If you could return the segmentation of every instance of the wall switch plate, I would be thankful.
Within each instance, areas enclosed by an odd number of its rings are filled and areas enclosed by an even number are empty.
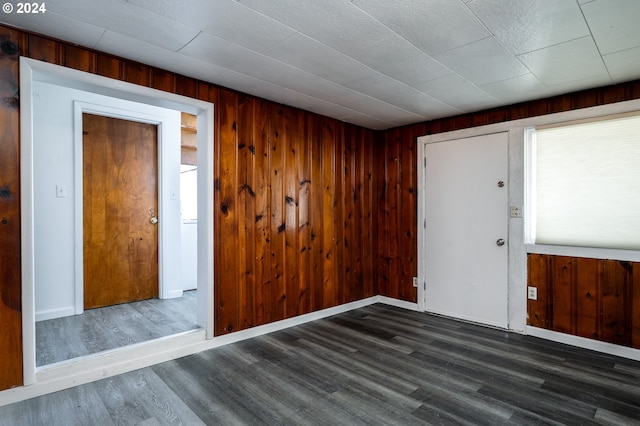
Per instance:
[[[510,217],[515,218],[519,218],[523,217],[522,208],[523,207],[517,206],[510,206]]]
[[[417,277],[413,277],[413,287],[417,287],[416,288],[418,287],[418,282]]]
[[[56,185],[56,197],[61,198],[63,198],[67,197],[67,191],[66,186],[62,185]]]
[[[537,300],[537,287],[533,287],[529,286],[528,289],[528,299],[531,300]]]

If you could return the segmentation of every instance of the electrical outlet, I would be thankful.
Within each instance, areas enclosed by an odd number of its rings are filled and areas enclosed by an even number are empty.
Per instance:
[[[413,287],[417,288],[418,286],[418,281],[417,277],[413,277]]]
[[[533,287],[529,286],[528,289],[528,299],[531,300],[537,300],[537,287]]]

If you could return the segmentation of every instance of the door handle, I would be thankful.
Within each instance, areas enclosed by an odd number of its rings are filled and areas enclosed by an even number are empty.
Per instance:
[[[155,225],[156,224],[158,223],[158,218],[156,217],[151,217],[150,222],[150,223]]]
[[[505,240],[503,239],[499,239],[496,241],[496,245],[499,246],[503,246],[505,244]]]

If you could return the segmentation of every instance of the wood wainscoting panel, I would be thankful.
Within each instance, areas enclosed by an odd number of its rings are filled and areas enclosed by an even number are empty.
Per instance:
[[[536,287],[538,299],[528,301],[528,325],[630,347],[640,348],[640,263],[634,262],[536,254],[528,254],[528,286]]]

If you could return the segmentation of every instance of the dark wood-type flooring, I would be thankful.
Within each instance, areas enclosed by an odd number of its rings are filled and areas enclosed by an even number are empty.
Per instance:
[[[368,307],[74,388],[0,408],[0,425],[146,425],[155,424],[260,425],[363,425],[466,424],[470,425],[531,424],[640,424],[640,363],[517,334],[381,305]]]
[[[196,314],[197,290],[184,291],[183,297],[170,299],[153,299],[87,310],[83,314],[36,322],[36,365],[41,366],[142,342],[198,328]]]

